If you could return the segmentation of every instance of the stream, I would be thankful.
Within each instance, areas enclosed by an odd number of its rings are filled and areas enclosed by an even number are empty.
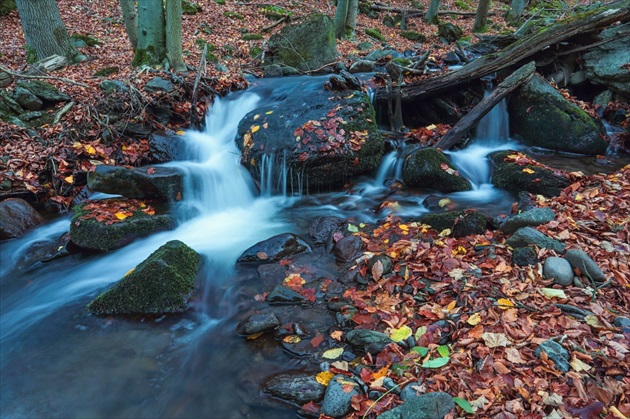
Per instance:
[[[120,417],[295,418],[295,409],[258,405],[257,379],[284,368],[293,361],[288,355],[261,356],[260,351],[235,333],[238,313],[248,309],[239,299],[240,287],[235,262],[242,252],[255,243],[279,233],[292,232],[307,237],[306,231],[314,218],[323,214],[347,218],[356,223],[373,223],[385,218],[388,212],[378,210],[383,200],[397,201],[399,216],[418,216],[427,211],[421,204],[431,191],[394,191],[386,186],[389,179],[400,179],[405,145],[396,141],[383,159],[380,168],[371,176],[359,179],[349,191],[313,194],[287,189],[287,167],[273,168],[273,158],[263,165],[260,190],[239,162],[239,152],[233,140],[239,120],[254,108],[279,102],[290,96],[316,94],[323,88],[324,77],[298,77],[258,80],[246,91],[231,93],[228,97],[216,100],[207,117],[205,132],[186,132],[187,160],[171,163],[186,172],[185,199],[176,208],[179,225],[175,230],[152,235],[108,254],[87,256],[78,254],[28,266],[25,261],[29,251],[42,242],[54,241],[70,228],[68,215],[54,220],[19,239],[3,242],[0,257],[0,353],[1,357],[0,416],[16,418],[49,417]],[[90,316],[84,307],[164,243],[175,238],[182,241],[203,255],[205,261],[201,284],[190,309],[185,314],[135,319]],[[459,171],[475,185],[473,191],[449,194],[448,198],[464,207],[480,208],[491,215],[510,211],[513,196],[492,186],[486,155],[494,151],[518,147],[509,137],[505,103],[501,103],[479,125],[476,141],[465,149],[447,153]],[[334,273],[335,265],[321,267]]]

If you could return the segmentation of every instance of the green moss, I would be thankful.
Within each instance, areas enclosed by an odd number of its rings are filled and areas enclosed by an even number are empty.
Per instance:
[[[257,46],[255,46],[250,49],[249,54],[252,58],[254,58],[258,57],[262,54],[263,50],[263,49]]]
[[[225,0],[216,0],[216,3],[219,5],[224,5],[226,4]]]
[[[200,5],[196,3],[192,2],[188,0],[183,0],[182,5],[182,13],[186,15],[193,15],[202,12],[202,9]]]
[[[455,3],[456,7],[460,9],[465,11],[473,9],[472,8],[472,7],[467,1],[463,0],[455,0]]]
[[[247,41],[256,40],[260,40],[264,38],[262,34],[254,33],[247,33],[242,36],[241,39]]]
[[[0,16],[5,16],[12,12],[12,11],[16,9],[16,4],[15,0],[0,0]]]
[[[429,189],[437,190],[445,193],[471,190],[472,186],[468,180],[458,174],[448,159],[438,150],[431,148],[423,148],[415,151],[406,158],[403,171],[403,180],[409,187]]]
[[[402,31],[400,34],[401,37],[414,41],[422,42],[426,42],[426,36],[420,33],[413,31]]]
[[[28,64],[32,64],[36,62],[37,62],[38,59],[36,51],[32,48],[26,44],[25,48],[27,53],[26,56],[26,60]]]
[[[367,35],[375,39],[383,42],[387,39],[383,36],[378,28],[367,28],[365,31],[366,35]]]
[[[477,234],[483,234],[486,230],[487,224],[487,220],[485,215],[477,211],[452,211],[441,213],[429,213],[421,217],[421,222],[429,225],[438,231],[442,231],[446,229],[451,229],[451,234],[455,237],[462,237]]]
[[[94,73],[94,77],[105,77],[119,72],[119,68],[117,67],[106,67],[99,70]]]
[[[132,62],[132,66],[136,67],[143,66],[155,66],[160,64],[164,58],[164,56],[156,54],[156,49],[152,46],[150,46],[145,49],[136,49]]]
[[[225,11],[223,14],[225,17],[237,19],[242,20],[244,20],[244,16],[236,12],[229,11]]]
[[[398,57],[391,60],[393,62],[401,66],[406,67],[410,66],[412,63],[410,59],[402,57]]]
[[[278,6],[274,5],[267,5],[258,9],[263,15],[269,19],[274,20],[279,20],[285,17],[293,15],[293,12],[284,9]]]
[[[99,45],[102,45],[102,41],[99,40],[90,36],[77,33],[73,33],[71,36],[72,39],[79,40],[86,44],[87,46],[92,47]]]

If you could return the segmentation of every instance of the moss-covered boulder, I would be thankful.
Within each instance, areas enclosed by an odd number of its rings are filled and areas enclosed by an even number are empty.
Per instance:
[[[182,242],[174,239],[164,244],[133,270],[127,274],[109,290],[95,298],[87,307],[90,312],[97,315],[118,314],[154,314],[184,312],[188,307],[188,301],[195,289],[196,278],[201,258],[197,252]]]
[[[476,234],[483,234],[487,228],[487,218],[483,213],[473,210],[467,211],[451,211],[440,213],[428,213],[421,217],[421,223],[429,225],[438,231],[449,229],[453,237],[463,237]]]
[[[367,94],[357,91],[327,92],[322,85],[318,90],[287,99],[274,106],[259,108],[251,112],[240,122],[236,142],[242,153],[242,163],[263,188],[272,189],[287,180],[287,192],[303,191],[308,188],[315,191],[324,187],[341,185],[354,176],[371,172],[378,166],[383,153],[383,141],[375,121],[374,110]]]
[[[169,213],[166,204],[150,205],[134,200],[111,199],[98,201],[87,201],[75,207],[70,229],[70,238],[72,242],[82,249],[101,252],[109,251],[123,247],[138,238],[145,237],[154,233],[174,229],[176,221],[173,215]]]
[[[593,83],[607,86],[611,90],[616,92],[626,97],[630,97],[630,69],[627,64],[630,63],[630,31],[630,23],[611,27],[603,31],[600,36],[603,39],[609,41],[591,49],[583,55],[584,68],[587,78]]]
[[[601,121],[592,117],[578,106],[564,98],[561,94],[546,81],[535,75],[531,80],[517,91],[512,97],[509,102],[510,125],[512,136],[529,145],[559,151],[589,155],[595,155],[604,154],[608,146],[605,129]]]
[[[517,193],[523,191],[550,197],[559,195],[562,190],[570,184],[567,178],[549,169],[529,164],[521,164],[518,159],[510,157],[516,152],[512,151],[502,151],[489,155],[493,166],[492,182],[496,187]]]
[[[26,89],[46,103],[47,102],[52,103],[69,101],[70,97],[56,88],[56,87],[48,83],[38,80],[22,80],[17,82],[17,86]]]
[[[183,175],[177,168],[157,166],[146,167],[128,168],[117,166],[97,165],[95,171],[88,173],[88,187],[91,191],[122,195],[127,198],[144,199],[155,199],[165,201],[177,201],[182,199],[183,191]]]
[[[276,64],[290,66],[302,71],[313,71],[336,60],[336,42],[332,20],[327,16],[319,14],[309,15],[303,22],[293,25],[286,26],[277,34],[272,35],[269,39],[266,65]]]
[[[425,148],[415,150],[406,157],[403,168],[403,180],[406,185],[412,188],[419,188],[435,190],[446,193],[470,190],[472,189],[471,183],[466,179],[460,175],[443,153],[433,148]]]

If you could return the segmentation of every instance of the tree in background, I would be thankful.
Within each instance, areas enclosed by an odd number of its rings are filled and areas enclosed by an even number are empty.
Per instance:
[[[482,32],[486,30],[487,20],[489,10],[491,2],[491,0],[479,0],[478,8],[477,9],[474,24],[472,28],[473,32]]]
[[[506,18],[509,22],[513,24],[517,22],[520,18],[525,8],[528,3],[528,0],[512,0]]]
[[[71,62],[79,62],[85,59],[85,58],[72,43],[67,31],[61,19],[61,16],[57,4],[55,0],[17,0],[16,2],[20,20],[29,51],[29,61],[33,62],[39,60],[55,55],[66,57]]]
[[[349,38],[354,38],[355,34],[357,13],[358,13],[358,0],[338,0],[334,20],[334,26],[335,36],[339,39],[346,37]]]
[[[425,21],[432,24],[437,24],[438,22],[438,11],[440,3],[440,0],[431,0],[427,11],[424,18]]]

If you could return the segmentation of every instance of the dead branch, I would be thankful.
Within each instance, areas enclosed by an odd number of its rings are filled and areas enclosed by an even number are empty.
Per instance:
[[[17,78],[32,79],[46,79],[62,81],[62,82],[87,88],[89,87],[88,85],[69,79],[61,77],[50,76],[40,75],[29,75],[17,72],[12,71],[6,67],[0,64],[0,69],[6,73]]]

